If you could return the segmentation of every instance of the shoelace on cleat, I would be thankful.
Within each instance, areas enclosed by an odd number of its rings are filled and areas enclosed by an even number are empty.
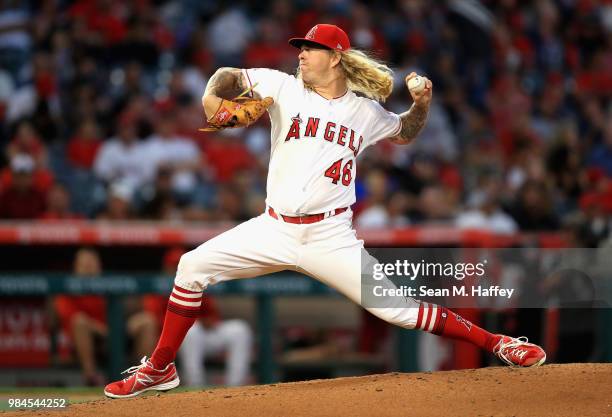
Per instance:
[[[135,373],[143,367],[147,365],[147,356],[144,356],[141,360],[139,365],[133,366],[123,371],[122,370],[122,374],[126,373],[129,374],[124,380],[125,381],[131,377],[132,376],[130,375]]]
[[[516,348],[520,346],[528,343],[528,338],[523,336],[518,338],[512,338],[507,342],[504,343],[504,337],[502,336],[496,347],[497,355],[502,361],[511,366],[520,366],[510,359],[511,356],[515,356],[521,358],[527,353],[527,349],[520,352],[516,352]]]

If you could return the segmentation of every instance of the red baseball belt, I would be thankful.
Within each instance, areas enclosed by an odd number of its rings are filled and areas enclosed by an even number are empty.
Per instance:
[[[280,216],[280,218],[284,221],[288,223],[297,224],[310,224],[318,222],[326,218],[334,216],[342,213],[349,209],[346,207],[340,208],[323,213],[314,214],[310,215],[298,216],[294,216],[280,215],[275,212],[273,208],[268,207],[268,214],[272,217],[278,220]]]

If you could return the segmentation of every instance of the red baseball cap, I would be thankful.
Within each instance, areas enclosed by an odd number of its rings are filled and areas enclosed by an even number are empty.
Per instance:
[[[299,49],[304,44],[308,44],[308,43],[320,45],[333,50],[342,51],[350,50],[350,42],[346,33],[339,26],[328,24],[318,24],[311,28],[304,38],[292,38],[289,40],[289,44]]]

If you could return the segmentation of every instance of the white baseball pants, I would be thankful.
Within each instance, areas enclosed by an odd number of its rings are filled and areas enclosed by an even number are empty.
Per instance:
[[[357,304],[361,304],[361,256],[368,253],[363,249],[363,241],[358,239],[352,225],[352,210],[347,211],[312,224],[293,224],[276,219],[265,213],[215,237],[182,256],[174,283],[179,287],[193,291],[203,291],[210,285],[229,280],[254,277],[284,270],[291,270],[306,274],[337,290]],[[366,309],[378,317],[392,324],[411,329],[416,326],[419,304],[412,298],[386,297],[380,301],[387,304]],[[389,280],[377,283],[390,287],[395,287]]]

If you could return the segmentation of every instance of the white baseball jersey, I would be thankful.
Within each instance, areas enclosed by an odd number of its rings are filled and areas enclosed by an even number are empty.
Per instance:
[[[350,91],[337,99],[328,100],[304,88],[302,81],[284,73],[267,69],[249,69],[242,72],[251,85],[257,84],[254,91],[263,97],[272,97],[275,102],[268,110],[271,118],[271,155],[267,186],[267,204],[278,213],[291,216],[323,213],[349,206],[355,202],[356,157],[367,147],[384,138],[398,135],[401,124],[399,116],[386,111],[375,101],[359,97]],[[306,274],[334,288],[356,303],[362,304],[362,264],[373,262],[352,226],[352,210],[348,210],[307,225],[289,222],[278,216],[274,217],[267,211],[209,240],[181,257],[175,280],[176,292],[170,301],[176,309],[193,307],[195,301],[185,300],[181,289],[196,292],[204,291],[209,285],[236,279],[243,279],[290,269]],[[418,323],[419,303],[408,297],[385,297],[377,307],[366,306],[368,311],[386,321],[407,328],[414,328]],[[375,283],[391,288],[396,287],[389,279]]]
[[[355,192],[356,158],[367,147],[385,138],[398,135],[402,125],[398,115],[387,111],[376,101],[358,96],[350,90],[340,97],[329,100],[315,92],[305,88],[303,82],[295,77],[279,71],[267,69],[250,69],[242,71],[251,86],[255,85],[253,91],[263,97],[273,97],[274,103],[268,110],[271,121],[271,153],[267,183],[267,204],[279,213],[291,216],[322,213],[351,205],[356,201]]]

